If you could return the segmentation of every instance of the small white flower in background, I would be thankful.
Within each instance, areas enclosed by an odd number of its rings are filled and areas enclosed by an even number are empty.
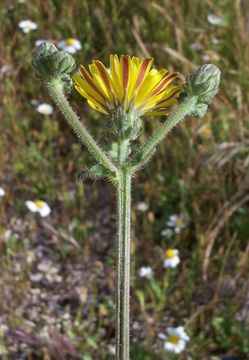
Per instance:
[[[35,252],[30,250],[31,251],[27,251],[26,258],[27,263],[32,264],[36,258],[36,256]]]
[[[200,51],[204,48],[203,47],[201,43],[197,41],[198,42],[195,42],[191,44],[190,43],[190,48],[194,51]]]
[[[151,267],[141,267],[138,272],[139,276],[142,277],[149,279],[151,279],[153,276],[153,271]]]
[[[171,229],[167,229],[169,228],[162,230],[161,233],[162,236],[166,236],[167,238],[171,238],[173,235],[173,230]]]
[[[108,345],[108,352],[113,355],[115,355],[115,346],[113,345]]]
[[[41,45],[43,43],[47,41],[48,40],[41,39],[39,39],[35,41],[35,46],[37,47]]]
[[[137,204],[136,208],[138,211],[145,212],[149,209],[149,205],[148,204],[144,202],[141,202]]]
[[[163,334],[159,334],[159,338],[164,341],[165,341],[164,346],[165,350],[169,351],[170,352],[178,354],[185,350],[186,346],[186,343],[190,340],[189,336],[185,333],[184,327],[180,326],[175,328],[170,327],[166,329],[166,331],[167,335]]]
[[[0,338],[3,337],[8,330],[8,326],[4,324],[0,323]]]
[[[167,226],[173,228],[175,232],[176,233],[180,233],[181,230],[186,227],[186,224],[183,218],[184,217],[182,217],[178,215],[174,214],[170,216],[168,221],[166,223]]]
[[[5,195],[5,190],[4,189],[0,187],[0,197],[6,196]]]
[[[69,39],[59,41],[57,45],[58,45],[59,48],[69,53],[73,54],[77,52],[77,51],[81,49],[81,44],[79,40],[71,38],[67,38]]]
[[[202,60],[205,62],[209,62],[211,59],[210,55],[209,54],[205,54],[202,56]]]
[[[51,210],[47,203],[41,200],[37,200],[33,202],[29,200],[25,202],[25,204],[30,211],[34,213],[38,213],[43,217],[44,217],[48,216],[51,212]]]
[[[163,263],[165,268],[175,268],[180,262],[179,251],[176,249],[167,249],[165,252],[165,256],[164,263]]]
[[[208,14],[207,19],[208,22],[212,25],[218,26],[222,24],[223,22],[223,20],[221,16],[214,14]]]
[[[37,107],[39,105],[39,101],[35,99],[31,99],[30,104]]]
[[[20,24],[18,24],[19,28],[25,33],[28,33],[33,30],[36,30],[38,28],[37,24],[30,20],[24,20],[18,23]]]
[[[12,65],[4,65],[0,67],[0,73],[3,74],[10,72],[12,68]]]
[[[37,108],[37,111],[42,114],[47,115],[51,115],[53,112],[53,108],[50,104],[44,103],[40,104],[39,104]]]
[[[220,45],[221,44],[221,40],[217,38],[214,37],[212,40],[212,43],[215,45]]]

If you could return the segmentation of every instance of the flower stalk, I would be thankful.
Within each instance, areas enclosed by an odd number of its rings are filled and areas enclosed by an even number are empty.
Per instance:
[[[95,158],[95,159],[111,172],[115,173],[117,169],[116,167],[107,156],[105,153],[96,142],[83,124],[72,109],[65,96],[63,92],[63,87],[59,80],[55,79],[50,82],[46,83],[47,88],[50,95],[57,105],[59,109],[64,116],[67,121],[79,138],[83,144],[87,147],[89,151]]]
[[[179,107],[163,124],[162,126],[158,128],[149,140],[142,146],[136,155],[138,162],[138,167],[140,167],[141,162],[142,162],[152,154],[153,154],[156,147],[174,127],[187,116],[191,114],[194,110],[197,102],[197,97],[193,95],[189,95],[191,96],[186,97],[182,104]]]

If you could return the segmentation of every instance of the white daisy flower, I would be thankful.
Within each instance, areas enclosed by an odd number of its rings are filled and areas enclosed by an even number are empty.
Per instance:
[[[170,327],[166,329],[167,335],[165,335],[165,340],[164,347],[167,351],[178,354],[182,352],[186,347],[186,343],[190,340],[189,336],[185,333],[184,327],[180,326],[175,328]],[[162,335],[160,338],[163,339]],[[165,334],[160,334],[163,335]]]
[[[71,38],[67,38],[69,39],[62,40],[57,43],[59,44],[57,44],[59,48],[69,53],[73,54],[77,52],[79,50],[81,50],[81,44],[79,40]]]
[[[141,202],[137,204],[136,208],[138,211],[145,212],[149,209],[149,205],[148,204],[144,202]]]
[[[7,73],[11,71],[12,67],[11,65],[4,65],[0,67],[0,73],[3,74]]]
[[[218,26],[222,24],[223,20],[221,16],[214,14],[208,14],[207,19],[208,22],[212,25]]]
[[[162,236],[166,236],[167,238],[171,238],[173,235],[173,230],[171,229],[167,229],[169,228],[162,230],[161,233]]]
[[[36,30],[38,28],[37,24],[30,20],[24,20],[18,23],[20,24],[18,24],[19,28],[25,33],[28,33],[33,30]]]
[[[173,228],[175,232],[176,233],[180,233],[182,229],[186,227],[186,223],[184,221],[182,217],[176,214],[174,214],[170,216],[168,221],[166,223],[167,226]]]
[[[165,256],[164,263],[163,263],[165,268],[175,268],[180,262],[179,251],[176,249],[167,249],[165,252]]]
[[[202,50],[203,48],[202,44],[200,42],[196,41],[197,42],[193,42],[192,45],[191,43],[189,47],[194,51],[198,51],[197,52]]]
[[[151,279],[153,276],[153,271],[151,267],[141,267],[138,272],[139,276],[142,277],[149,279]]]
[[[215,37],[212,39],[212,43],[215,45],[220,45],[221,44],[221,40]]]
[[[4,189],[0,187],[0,197],[6,196],[5,195],[5,190]]]
[[[37,200],[33,202],[29,200],[25,202],[25,204],[30,211],[34,213],[38,213],[43,217],[44,217],[48,216],[51,212],[51,210],[47,203],[41,200]]]
[[[42,114],[47,115],[51,115],[53,112],[53,108],[50,104],[44,103],[40,104],[39,104],[37,108],[37,111]]]
[[[211,58],[209,54],[205,54],[202,56],[202,60],[205,62],[210,62],[211,60]]]

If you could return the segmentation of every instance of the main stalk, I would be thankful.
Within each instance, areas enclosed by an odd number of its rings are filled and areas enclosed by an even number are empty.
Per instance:
[[[117,256],[117,282],[116,317],[116,360],[129,360],[129,339],[129,331],[130,323],[129,325],[130,307],[130,228],[131,206],[131,174],[125,169],[121,169],[119,173],[117,192],[118,202],[118,233]]]

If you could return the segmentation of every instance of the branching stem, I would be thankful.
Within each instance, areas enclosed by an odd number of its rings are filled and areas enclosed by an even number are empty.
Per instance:
[[[81,141],[88,149],[90,153],[94,156],[97,161],[105,167],[112,172],[116,172],[116,167],[107,156],[105,153],[96,142],[86,128],[79,119],[72,109],[65,96],[63,92],[62,85],[60,81],[55,79],[55,80],[46,83],[48,90],[50,95],[56,103],[59,109],[62,113],[69,124],[77,135]]]
[[[188,96],[175,112],[163,123],[161,127],[157,129],[150,139],[141,147],[138,154],[139,158],[144,159],[146,159],[153,151],[160,141],[164,139],[164,138],[172,129],[174,127],[178,124],[178,122],[184,119],[184,117],[185,117],[193,112],[198,99],[196,96]]]

